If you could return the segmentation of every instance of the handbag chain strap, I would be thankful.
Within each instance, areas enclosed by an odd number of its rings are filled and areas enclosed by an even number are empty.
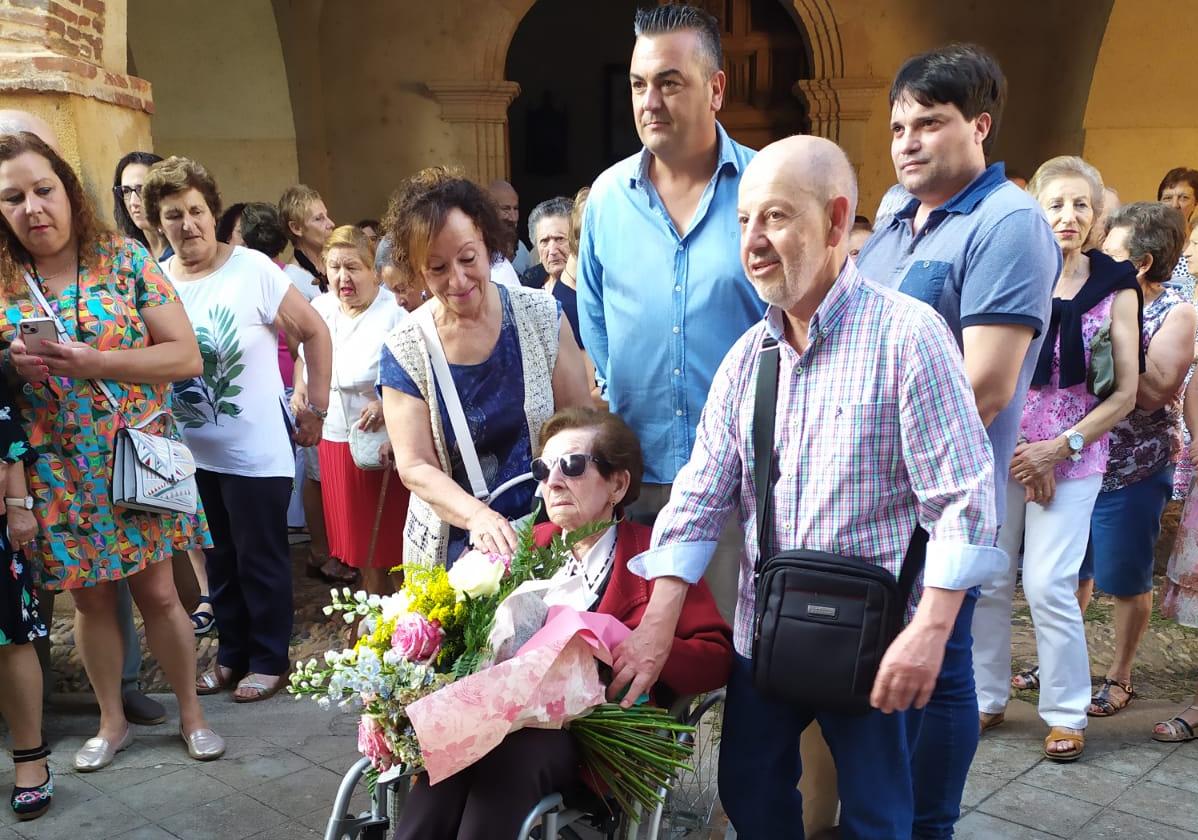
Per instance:
[[[778,340],[766,333],[759,350],[752,433],[754,460],[754,479],[758,541],[758,554],[754,566],[754,582],[759,579],[769,539],[772,532],[772,476],[774,461],[774,443],[780,347]],[[904,604],[908,601],[917,578],[924,566],[927,532],[917,523],[901,567],[898,579],[899,594]]]
[[[167,412],[160,410],[155,412],[137,425],[131,425],[125,416],[121,402],[116,397],[111,390],[102,380],[89,379],[85,380],[98,391],[108,404],[117,420],[119,425],[136,430],[142,429]],[[33,297],[48,317],[54,321],[60,340],[65,340],[70,338],[65,325],[59,315],[53,310],[37,282],[28,273],[24,272],[24,279]]]

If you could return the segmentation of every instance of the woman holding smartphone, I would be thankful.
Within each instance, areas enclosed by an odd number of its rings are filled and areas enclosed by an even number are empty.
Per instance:
[[[202,364],[193,331],[172,286],[144,247],[103,228],[74,171],[57,152],[31,133],[0,136],[0,340],[6,376],[28,383],[18,390],[16,405],[37,460],[29,480],[39,539],[27,548],[42,565],[41,586],[52,591],[70,590],[76,606],[75,638],[100,707],[100,730],[76,753],[74,767],[81,772],[100,770],[134,740],[122,707],[121,678],[123,644],[117,618],[116,581],[126,580],[145,622],[147,639],[178,699],[181,737],[193,759],[210,760],[223,755],[224,743],[208,726],[194,690],[195,653],[193,628],[175,589],[169,557],[178,517],[114,508],[109,488],[115,432],[120,425],[143,426],[149,434],[168,435],[175,432],[166,394],[171,382],[198,374]],[[31,354],[17,331],[23,319],[49,317],[55,321],[59,342],[42,341],[39,354]],[[94,384],[101,379],[116,398],[114,406]]]

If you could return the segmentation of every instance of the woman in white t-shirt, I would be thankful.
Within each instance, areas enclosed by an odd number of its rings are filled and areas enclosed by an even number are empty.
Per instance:
[[[326,325],[271,259],[255,251],[219,242],[214,232],[221,205],[216,183],[203,166],[186,158],[174,157],[153,166],[142,191],[149,218],[163,229],[176,254],[162,266],[174,284],[195,329],[204,364],[202,376],[175,384],[175,412],[197,463],[197,481],[214,544],[205,554],[220,645],[215,666],[196,681],[199,694],[212,694],[236,685],[234,701],[251,702],[268,698],[285,685],[289,667],[288,646],[293,621],[292,583],[286,516],[295,471],[289,436],[290,422],[277,361],[277,331],[283,329],[303,346],[309,361],[309,403],[296,418],[295,441],[305,446],[316,443],[327,410],[331,347]]]
[[[394,591],[396,581],[389,579],[387,571],[402,564],[403,528],[407,513],[408,491],[395,476],[389,476],[392,466],[390,444],[386,441],[381,401],[376,390],[380,356],[385,338],[406,314],[391,295],[380,293],[380,282],[373,269],[369,240],[359,228],[348,225],[335,228],[323,247],[324,265],[331,289],[312,303],[327,325],[333,341],[333,366],[329,414],[324,424],[319,449],[321,487],[330,554],[351,567],[361,570],[366,592],[386,595]],[[368,471],[357,467],[348,441],[355,425],[366,440],[377,435],[379,444],[368,444],[377,451],[383,450],[386,469]],[[296,363],[293,407],[300,408],[308,402],[302,359]]]

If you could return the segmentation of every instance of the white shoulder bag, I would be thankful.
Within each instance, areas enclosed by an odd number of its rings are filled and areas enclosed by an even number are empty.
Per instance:
[[[198,494],[195,477],[196,467],[193,455],[183,442],[141,431],[152,422],[169,412],[158,411],[136,426],[128,426],[119,402],[108,387],[101,380],[88,380],[107,402],[116,417],[119,427],[115,435],[111,485],[112,501],[116,507],[163,514],[196,514]],[[49,305],[39,285],[26,273],[25,280],[34,298],[43,310],[55,323],[61,341],[71,339],[62,321]]]

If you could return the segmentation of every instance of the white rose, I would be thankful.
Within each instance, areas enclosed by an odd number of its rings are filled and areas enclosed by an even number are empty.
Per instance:
[[[503,562],[493,562],[486,554],[476,551],[469,551],[462,555],[448,572],[448,581],[450,585],[460,597],[465,596],[476,598],[493,595],[497,593],[506,570]]]
[[[383,621],[389,621],[410,612],[410,600],[406,591],[401,590],[400,592],[390,595],[381,598],[379,604],[381,615]]]

